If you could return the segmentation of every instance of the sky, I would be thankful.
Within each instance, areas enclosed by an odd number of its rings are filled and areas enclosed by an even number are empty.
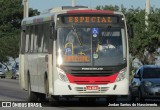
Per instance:
[[[93,8],[94,8],[98,5],[104,6],[105,5],[116,5],[121,6],[123,4],[124,7],[127,8],[131,8],[132,5],[135,8],[139,7],[144,9],[145,7],[145,1],[147,0],[76,0],[76,5],[90,6],[88,7]],[[28,0],[29,2],[29,6],[30,8],[37,9],[41,12],[42,12],[48,9],[57,7],[62,6],[71,6],[72,4],[71,0]],[[150,0],[151,2],[151,6],[156,8],[160,8],[160,0]]]

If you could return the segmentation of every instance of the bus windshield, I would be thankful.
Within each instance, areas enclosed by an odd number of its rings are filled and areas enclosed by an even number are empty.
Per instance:
[[[74,66],[107,66],[120,65],[125,63],[127,61],[123,60],[126,58],[126,49],[125,30],[124,28],[110,27],[111,28],[101,27],[95,27],[93,28],[89,27],[82,28],[84,27],[61,27],[63,28],[58,28],[58,48],[61,52],[60,53],[63,63],[63,65]]]

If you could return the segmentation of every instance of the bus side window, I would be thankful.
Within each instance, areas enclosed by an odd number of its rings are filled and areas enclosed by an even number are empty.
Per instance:
[[[34,39],[33,52],[36,53],[37,53],[38,46],[37,43],[37,36],[36,31],[36,27],[35,25],[33,29]]]
[[[30,44],[31,42],[30,47],[30,53],[33,53],[33,49],[34,41],[34,36],[33,29],[34,31],[33,26],[31,26],[30,29]]]
[[[38,47],[38,53],[42,53],[43,39],[43,35],[44,37],[43,32],[43,25],[37,25],[37,39],[38,43],[37,41]]]
[[[29,34],[28,47],[28,53],[31,53],[31,38],[32,32],[32,28],[33,27],[29,26]]]
[[[26,38],[25,42],[26,40],[25,47],[25,53],[28,53],[29,49],[29,27],[27,27],[26,32]]]
[[[44,38],[43,43],[43,51],[44,53],[48,52],[49,36],[50,36],[49,33],[50,35],[49,29],[50,31],[49,26],[50,26],[49,23],[45,23],[47,24],[44,24],[44,32],[43,30],[44,35],[43,38],[44,36],[43,40]]]
[[[25,50],[26,38],[26,34],[24,30],[21,34],[21,38],[20,47],[20,53],[23,54],[24,54]]]

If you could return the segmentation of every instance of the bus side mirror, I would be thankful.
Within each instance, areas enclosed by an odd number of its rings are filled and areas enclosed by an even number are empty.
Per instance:
[[[53,21],[51,24],[50,22],[50,27],[51,31],[50,29],[51,34],[50,35],[50,39],[56,40],[57,38],[57,33],[55,29],[55,23]]]
[[[128,32],[128,36],[131,38],[135,37],[134,36],[133,25],[131,24],[127,24]]]
[[[55,29],[54,34],[54,40],[58,39],[57,38],[57,31]]]
[[[26,30],[26,26],[22,26],[21,29],[24,33]]]

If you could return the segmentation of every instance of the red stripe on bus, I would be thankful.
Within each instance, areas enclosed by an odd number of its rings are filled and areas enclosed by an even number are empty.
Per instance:
[[[86,76],[88,77],[84,76],[85,77],[79,76],[73,76],[70,74],[66,74],[70,82],[70,83],[83,84],[105,84],[114,83],[118,75],[118,73],[116,73],[110,76],[93,76],[95,77],[91,76]]]
[[[71,10],[66,12],[68,13],[66,14],[82,14],[80,13],[85,14],[113,14],[113,11],[99,10]]]

